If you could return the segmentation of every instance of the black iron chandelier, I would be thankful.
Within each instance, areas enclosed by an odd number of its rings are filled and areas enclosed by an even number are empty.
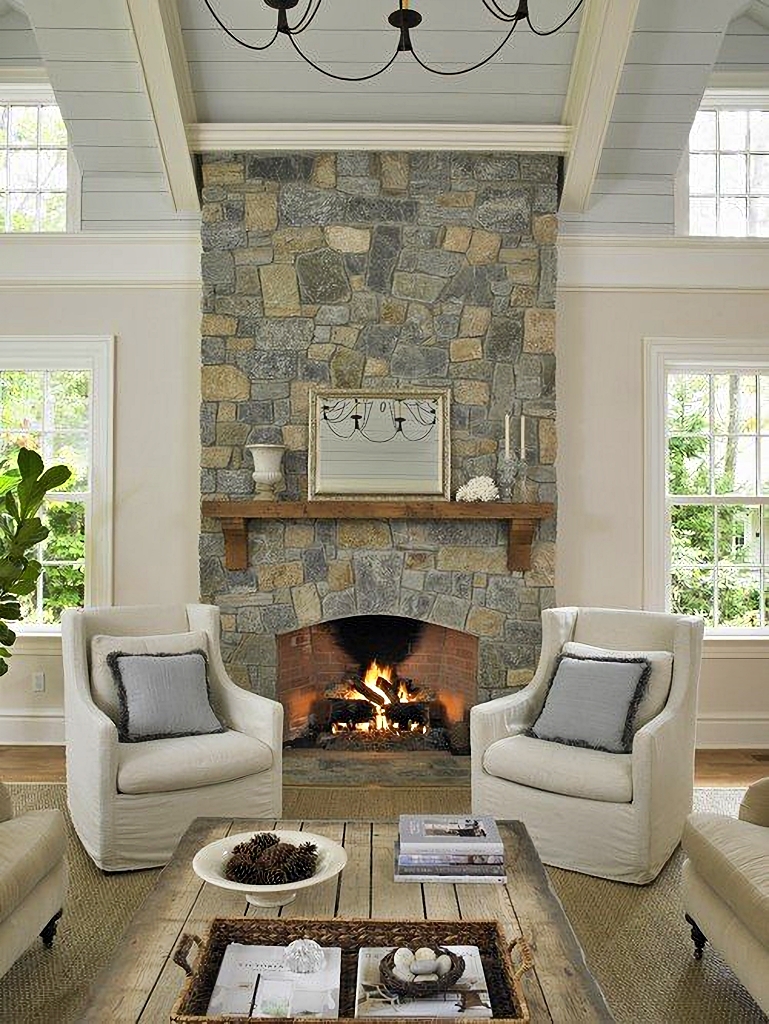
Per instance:
[[[269,49],[280,36],[285,36],[298,55],[317,71],[335,80],[347,82],[363,82],[383,74],[394,64],[399,53],[409,53],[423,69],[434,74],[450,77],[474,71],[489,63],[503,48],[510,39],[520,23],[524,22],[536,36],[550,36],[562,29],[578,12],[586,0],[579,0],[565,18],[555,26],[545,29],[534,24],[530,17],[528,0],[519,0],[515,12],[506,10],[498,0],[481,0],[484,7],[495,19],[509,26],[501,41],[485,58],[469,66],[449,71],[428,65],[414,49],[410,33],[422,23],[422,16],[415,10],[410,9],[410,0],[398,0],[398,9],[389,14],[388,23],[398,31],[398,44],[392,56],[380,67],[372,72],[359,76],[345,76],[334,73],[320,66],[304,53],[297,42],[297,38],[311,26],[323,4],[323,0],[308,0],[305,10],[294,24],[289,23],[288,12],[299,6],[301,0],[261,0],[265,5],[277,12],[277,25],[271,38],[263,44],[249,43],[231,30],[217,13],[210,0],[204,1],[212,16],[225,33],[237,43],[247,49],[260,52]]]

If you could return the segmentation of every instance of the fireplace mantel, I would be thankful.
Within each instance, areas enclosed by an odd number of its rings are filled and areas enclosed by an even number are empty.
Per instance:
[[[248,569],[248,519],[323,519],[504,520],[508,522],[508,571],[527,571],[531,565],[531,549],[538,522],[554,515],[554,505],[550,503],[532,503],[368,500],[279,501],[231,500],[202,501],[203,516],[221,519],[225,545],[225,565],[230,570]]]

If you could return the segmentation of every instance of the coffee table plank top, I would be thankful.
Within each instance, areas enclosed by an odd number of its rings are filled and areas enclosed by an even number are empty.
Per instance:
[[[431,920],[490,919],[499,921],[510,938],[523,934],[532,949],[535,967],[522,978],[533,1021],[609,1022],[613,1020],[599,987],[586,967],[582,950],[523,825],[517,822],[500,823],[507,851],[508,885],[394,883],[393,878],[393,846],[397,833],[397,822],[289,821],[199,818],[188,829],[154,888],[134,916],[111,961],[95,980],[82,1021],[117,1024],[157,1024],[167,1020],[184,983],[184,974],[170,959],[184,931],[204,935],[213,916],[324,918],[328,917]],[[296,828],[325,835],[343,843],[348,854],[348,864],[338,878],[300,893],[294,903],[282,908],[254,908],[236,894],[202,883],[191,869],[192,856],[204,845],[231,833]]]

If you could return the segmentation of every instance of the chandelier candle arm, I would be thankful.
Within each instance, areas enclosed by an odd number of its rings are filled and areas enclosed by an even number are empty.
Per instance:
[[[549,29],[542,29],[532,22],[529,10],[529,0],[520,0],[514,13],[505,10],[498,0],[481,0],[483,8],[497,20],[510,26],[500,43],[484,58],[468,66],[454,70],[445,70],[429,65],[414,49],[410,33],[423,22],[421,14],[410,8],[410,0],[398,0],[398,8],[388,16],[388,23],[399,31],[398,44],[391,58],[379,68],[367,74],[356,76],[341,75],[323,68],[300,49],[295,38],[309,27],[319,13],[323,0],[308,0],[305,12],[293,27],[289,22],[287,13],[299,5],[300,0],[263,0],[264,5],[278,13],[277,25],[271,39],[265,44],[251,44],[229,29],[214,7],[211,0],[203,0],[218,26],[237,44],[252,51],[263,51],[269,49],[281,35],[287,37],[296,53],[315,70],[329,78],[344,82],[365,82],[377,77],[391,68],[399,53],[410,53],[418,65],[428,72],[445,77],[452,77],[475,71],[491,62],[509,41],[520,22],[525,22],[535,36],[543,37],[552,35],[564,28],[584,5],[585,0],[578,0],[561,22]]]

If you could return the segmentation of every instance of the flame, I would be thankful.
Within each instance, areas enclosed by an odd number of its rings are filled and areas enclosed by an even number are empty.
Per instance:
[[[364,674],[363,681],[370,690],[377,695],[377,700],[373,701],[351,687],[345,693],[345,698],[368,701],[372,704],[375,714],[374,722],[357,723],[353,730],[363,732],[386,731],[400,731],[401,727],[397,723],[389,724],[384,711],[386,706],[392,704],[392,699],[377,683],[381,677],[391,684],[397,676],[392,666],[381,665],[374,659]],[[398,703],[410,703],[413,699],[404,681],[398,680],[397,699]],[[427,726],[413,722],[408,725],[408,731],[419,731],[425,734],[428,730]],[[332,733],[344,731],[344,727],[339,727],[335,723],[332,727]]]

